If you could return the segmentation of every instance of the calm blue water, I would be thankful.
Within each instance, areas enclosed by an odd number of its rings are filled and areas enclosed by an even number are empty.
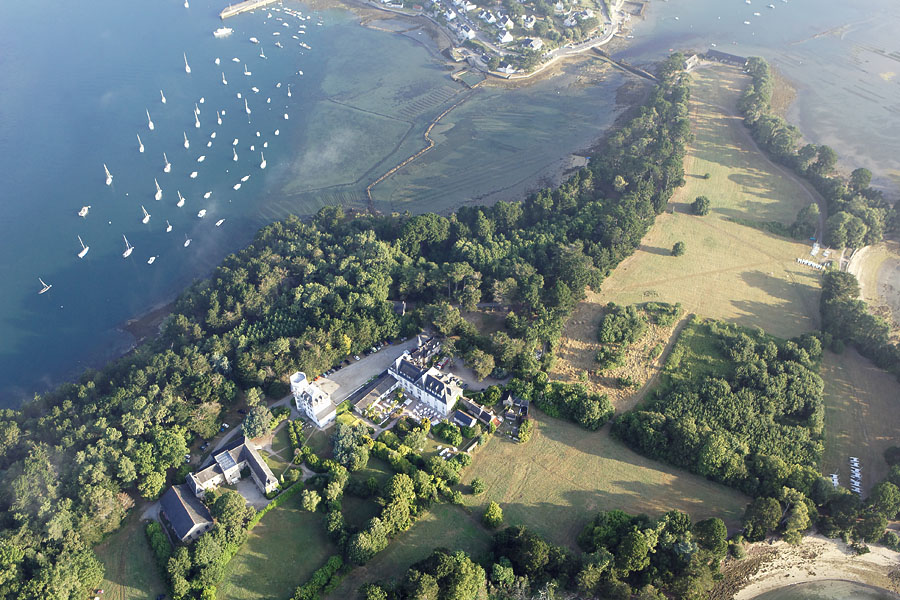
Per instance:
[[[421,131],[463,92],[411,33],[406,37],[362,28],[346,10],[309,13],[299,2],[287,5],[313,16],[301,36],[297,20],[277,11],[261,11],[227,20],[235,34],[222,41],[211,36],[225,2],[164,0],[155,3],[103,0],[77,5],[57,0],[0,3],[0,176],[3,188],[0,229],[0,406],[15,405],[20,399],[120,353],[132,343],[116,326],[167,300],[248,240],[261,225],[290,213],[309,214],[324,203],[361,204],[366,184],[422,146]],[[873,0],[862,6],[834,0],[792,0],[769,10],[758,0],[748,7],[740,0],[675,0],[651,5],[647,20],[637,24],[632,46],[621,55],[636,62],[655,60],[672,49],[717,43],[720,50],[766,55],[801,87],[793,118],[815,142],[825,142],[875,171],[882,183],[891,169],[900,172],[897,59],[884,56],[897,51],[898,3],[893,0]],[[584,147],[615,118],[615,91],[622,77],[612,73],[600,85],[574,86],[570,77],[557,95],[553,80],[501,96],[494,90],[480,90],[436,131],[439,145],[415,166],[382,183],[376,191],[377,206],[415,210],[442,209],[481,196],[481,190],[523,190],[556,169],[569,152]],[[530,175],[497,161],[499,147],[508,163],[517,154],[527,158]],[[136,248],[130,259],[122,259],[123,233]],[[77,234],[91,247],[88,256],[79,261]],[[38,276],[54,286],[49,293],[38,296]],[[114,174],[113,186],[104,185],[104,162]],[[163,200],[154,201],[154,176],[163,188]],[[259,170],[260,153],[265,142],[268,169]],[[172,174],[162,173],[164,150],[173,166]],[[141,204],[153,215],[148,225],[141,224]],[[175,207],[177,189],[187,198],[184,208]],[[76,216],[82,205],[92,206],[86,220]],[[201,109],[199,130],[194,127],[194,103]],[[239,162],[232,161],[231,142],[236,137]],[[182,52],[186,52],[193,74],[185,74]],[[251,176],[237,192],[231,187],[247,174]],[[149,132],[145,112],[148,108],[156,127]],[[215,110],[226,111],[221,127],[216,124]],[[136,133],[141,135],[146,151],[138,154]],[[237,92],[249,99],[249,118]],[[190,150],[183,149],[183,131],[190,137]],[[846,30],[815,36],[848,24]]]

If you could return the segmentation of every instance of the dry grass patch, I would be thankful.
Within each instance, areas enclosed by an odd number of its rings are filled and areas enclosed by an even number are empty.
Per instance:
[[[897,433],[900,429],[900,384],[894,376],[880,369],[851,348],[839,355],[826,351],[822,364],[821,374],[825,382],[825,451],[821,465],[823,473],[839,473],[841,483],[846,486],[850,480],[848,456],[858,456],[862,469],[862,487],[864,492],[887,475],[888,467],[882,455],[886,448],[897,444]]]
[[[510,525],[524,525],[557,544],[572,546],[584,525],[600,510],[618,509],[657,516],[673,508],[689,513],[694,520],[715,516],[722,518],[732,528],[737,526],[748,498],[739,492],[637,454],[609,435],[609,426],[592,433],[572,423],[549,417],[535,410],[536,430],[531,440],[522,445],[496,435],[475,455],[473,464],[464,471],[463,483],[480,476],[486,483],[486,492],[478,496],[465,496],[465,503],[480,515],[490,501],[497,501],[503,509],[505,522]]]

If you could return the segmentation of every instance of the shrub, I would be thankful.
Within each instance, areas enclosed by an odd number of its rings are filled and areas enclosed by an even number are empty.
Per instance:
[[[321,500],[319,493],[313,490],[303,489],[301,501],[304,509],[310,512],[314,512]]]
[[[648,328],[646,319],[636,306],[632,305],[625,307],[620,306],[610,302],[607,306],[607,312],[601,321],[598,332],[598,339],[601,343],[612,344],[628,344],[636,341],[641,338]]]
[[[530,440],[533,432],[533,421],[530,419],[524,419],[519,428],[518,433],[518,440],[520,443],[524,443]]]
[[[471,483],[471,491],[473,495],[478,495],[483,494],[486,488],[486,485],[483,479],[479,478],[474,478]]]
[[[491,529],[501,527],[503,520],[503,515],[501,507],[495,502],[491,500],[483,516],[483,522],[485,526]]]
[[[686,250],[686,246],[684,242],[680,241],[674,244],[672,250],[672,256],[678,257],[684,255]]]
[[[161,524],[156,521],[152,521],[147,524],[145,531],[147,538],[159,568],[164,573],[167,569],[168,563],[172,553],[172,548],[168,538],[162,528]]]
[[[623,365],[625,361],[625,346],[610,344],[601,346],[597,352],[595,358],[599,365],[600,370],[612,369]]]

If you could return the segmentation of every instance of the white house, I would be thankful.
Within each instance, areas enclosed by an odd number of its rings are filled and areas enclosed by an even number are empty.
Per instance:
[[[451,21],[456,18],[457,15],[456,12],[449,8],[444,12],[444,17],[449,21]]]
[[[501,63],[498,69],[500,72],[508,74],[515,74],[518,70],[510,63]]]
[[[234,443],[214,456],[214,463],[203,470],[187,475],[186,484],[198,498],[203,497],[207,491],[224,484],[236,484],[241,478],[241,472],[247,467],[253,480],[262,493],[268,493],[274,491],[278,485],[277,479],[268,466],[259,454],[255,446],[246,437],[241,437]]]
[[[457,31],[457,37],[461,40],[471,40],[475,38],[476,34],[474,30],[467,25],[463,24]]]
[[[528,15],[523,17],[522,22],[524,28],[529,29],[533,29],[535,25],[537,20],[534,15]]]
[[[566,27],[573,27],[577,26],[578,22],[577,16],[573,13],[566,18],[562,24]]]
[[[538,51],[542,49],[544,44],[541,38],[529,38],[524,40],[523,45],[528,48],[533,50]]]
[[[504,29],[498,36],[498,42],[502,44],[510,43],[510,42],[514,41],[514,38],[509,31]]]
[[[475,10],[479,7],[475,4],[469,0],[463,0],[461,7],[465,12],[470,12]]]
[[[496,18],[492,12],[485,10],[482,10],[478,17],[487,23],[490,24],[496,23]]]
[[[554,11],[557,13],[561,13],[565,12],[565,7],[562,1],[563,0],[558,0],[554,6]]]
[[[295,400],[296,408],[301,411],[320,428],[324,427],[336,419],[336,409],[330,398],[330,396],[313,383],[309,382],[304,372],[295,372],[290,379],[291,390]]]
[[[412,362],[409,352],[404,352],[388,369],[388,373],[397,380],[400,386],[410,397],[423,402],[443,417],[448,416],[453,407],[462,395],[462,390],[454,378],[441,372],[433,367],[424,369]]]
[[[514,22],[507,16],[502,16],[499,22],[499,26],[505,29],[513,29],[515,26]]]

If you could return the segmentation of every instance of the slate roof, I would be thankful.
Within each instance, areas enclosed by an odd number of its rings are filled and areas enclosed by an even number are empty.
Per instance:
[[[353,406],[360,412],[364,411],[375,402],[381,398],[391,390],[397,383],[396,379],[388,373],[384,372],[378,378],[353,393],[348,399]]]
[[[454,414],[453,421],[457,424],[462,427],[473,427],[477,423],[476,419],[472,416],[460,410],[456,410]]]
[[[255,449],[250,444],[245,442],[241,451],[241,458],[247,461],[247,464],[259,480],[263,483],[266,488],[273,484],[277,484],[277,480],[274,475],[265,462]]]
[[[208,509],[191,492],[186,484],[172,486],[161,498],[161,508],[179,539],[184,540],[192,528],[199,524],[207,524],[212,522],[212,517]]]
[[[460,398],[460,405],[469,413],[475,417],[479,421],[487,425],[496,419],[495,415],[481,406],[464,398]]]
[[[422,375],[422,372],[419,368],[409,361],[405,360],[401,360],[397,369],[397,373],[405,379],[413,383],[418,382]]]

